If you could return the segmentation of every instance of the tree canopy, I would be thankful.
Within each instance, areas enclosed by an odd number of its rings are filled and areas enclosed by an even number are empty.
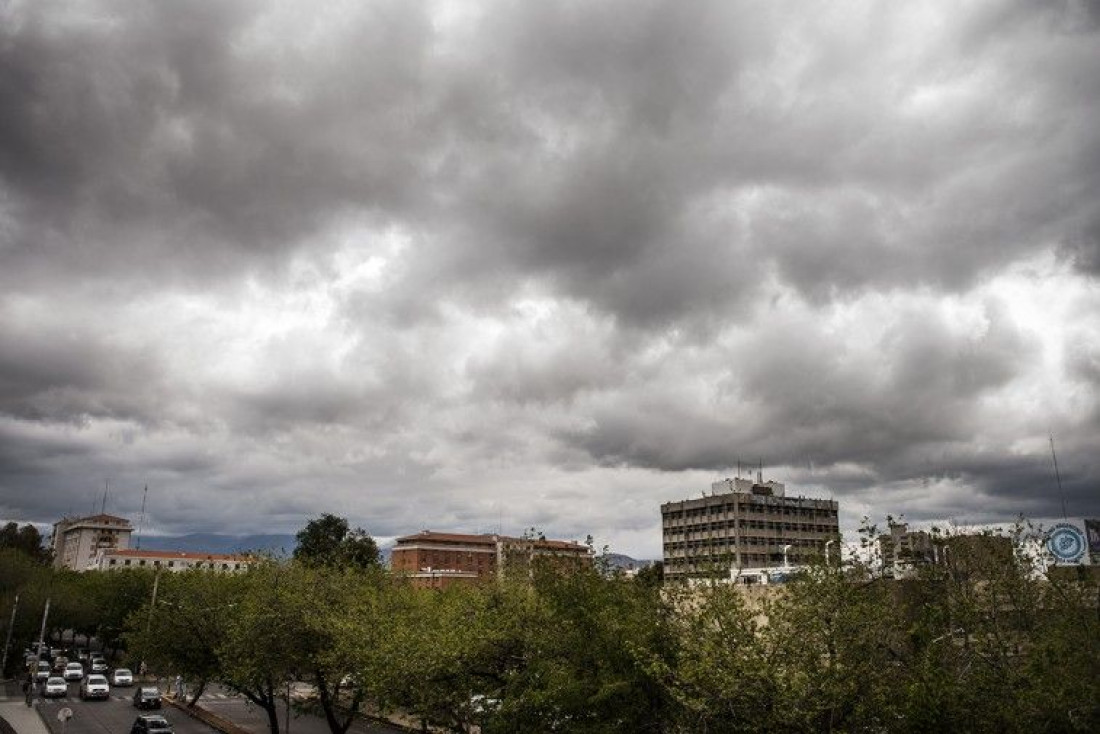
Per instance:
[[[295,559],[307,565],[315,566],[367,568],[380,566],[380,556],[375,540],[361,528],[350,529],[347,519],[325,512],[318,518],[309,521],[305,527],[296,534],[297,545],[293,554]]]

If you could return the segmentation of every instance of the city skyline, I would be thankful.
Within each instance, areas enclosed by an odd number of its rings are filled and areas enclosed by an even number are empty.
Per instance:
[[[1100,517],[1100,31],[1097,3],[839,3],[810,8],[792,3],[367,3],[310,8],[290,3],[69,3],[16,1],[0,7],[0,519],[44,524],[97,507],[109,480],[107,511],[136,520],[148,485],[145,533],[292,533],[324,511],[386,539],[427,528],[465,532],[538,528],[555,538],[585,538],[635,557],[660,558],[662,503],[692,497],[758,463],[791,494],[839,501],[841,528],[902,513],[908,521],[1008,522],[1017,517],[1069,517]],[[1061,495],[1051,459],[1056,442]]]

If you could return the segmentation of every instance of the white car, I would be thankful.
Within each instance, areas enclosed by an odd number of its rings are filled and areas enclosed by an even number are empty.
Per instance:
[[[111,685],[118,686],[129,686],[133,685],[133,679],[131,670],[123,668],[119,668],[114,670],[111,676]]]
[[[92,674],[88,676],[81,685],[80,696],[82,700],[95,699],[99,699],[106,700],[109,696],[109,686],[105,676]]]
[[[102,658],[94,658],[90,664],[90,673],[104,674],[108,671],[108,666],[106,660]]]
[[[83,666],[78,662],[71,662],[66,665],[63,675],[64,680],[69,681],[80,681],[84,676]]]
[[[61,677],[49,677],[44,686],[43,696],[47,698],[64,697],[68,696],[68,683]]]

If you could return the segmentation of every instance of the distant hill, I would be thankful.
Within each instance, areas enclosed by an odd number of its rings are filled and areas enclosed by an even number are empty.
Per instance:
[[[236,553],[248,551],[257,551],[271,553],[277,556],[291,556],[297,544],[295,535],[287,534],[261,534],[240,536],[205,533],[195,533],[178,536],[147,536],[141,539],[141,547],[148,550],[203,551],[213,553]],[[391,548],[379,548],[380,555],[384,564],[389,564]],[[137,538],[131,538],[135,543]]]
[[[151,550],[171,550],[218,553],[235,553],[247,551],[260,551],[272,553],[276,555],[290,555],[296,546],[296,539],[294,535],[266,534],[238,536],[206,533],[195,533],[178,536],[147,536],[140,539],[141,548]],[[136,545],[137,540],[135,536],[132,540]]]
[[[613,553],[609,553],[598,557],[605,561],[610,568],[625,571],[641,569],[653,564],[653,560],[639,560],[626,555]]]

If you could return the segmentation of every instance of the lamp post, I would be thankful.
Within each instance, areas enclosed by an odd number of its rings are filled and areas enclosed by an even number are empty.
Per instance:
[[[825,562],[826,566],[830,566],[830,546],[836,542],[834,538],[825,542]]]
[[[782,546],[783,556],[783,565],[784,569],[789,569],[788,556],[788,551],[793,547],[789,544]]]

